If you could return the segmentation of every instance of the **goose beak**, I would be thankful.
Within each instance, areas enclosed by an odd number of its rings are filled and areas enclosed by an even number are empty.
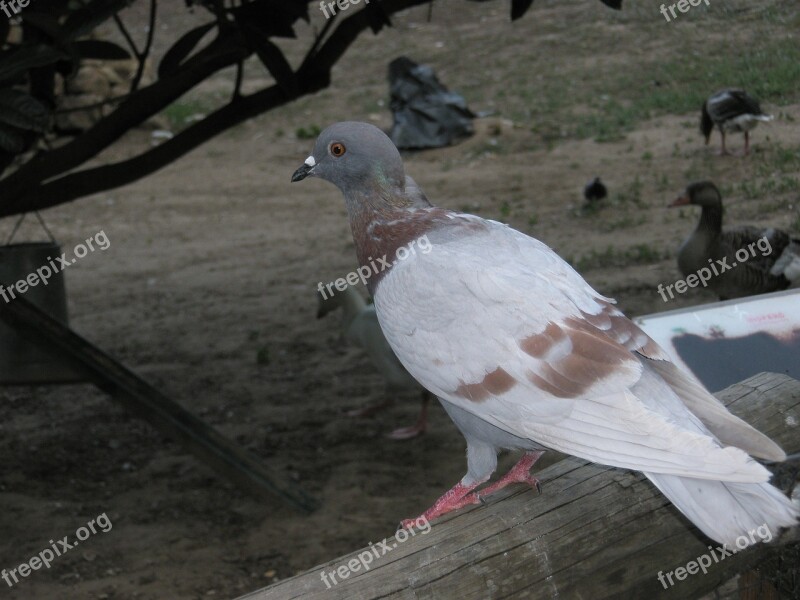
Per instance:
[[[307,158],[302,166],[297,169],[292,176],[291,182],[297,182],[302,180],[312,174],[313,168],[317,165],[313,155]]]
[[[685,195],[679,197],[667,206],[670,207],[674,207],[688,205],[691,203],[690,198]]]

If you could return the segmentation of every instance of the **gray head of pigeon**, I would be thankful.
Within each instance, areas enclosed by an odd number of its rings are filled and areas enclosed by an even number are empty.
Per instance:
[[[292,176],[293,183],[309,177],[318,177],[334,184],[343,192],[360,265],[364,266],[377,257],[393,255],[400,246],[406,245],[424,234],[434,226],[437,215],[440,220],[445,219],[440,209],[432,209],[425,195],[411,178],[406,176],[400,154],[388,136],[371,124],[356,122],[340,122],[330,126],[321,133],[315,144],[313,152]],[[367,289],[374,295],[377,284],[389,271],[389,267],[368,278]]]
[[[378,128],[367,123],[355,122],[339,122],[328,127],[318,137],[312,153],[301,167],[292,176],[293,183],[309,177],[317,177],[333,183],[342,191],[349,201],[354,196],[363,201],[380,197],[402,207],[405,194],[406,178],[401,157],[397,149],[388,137]]]

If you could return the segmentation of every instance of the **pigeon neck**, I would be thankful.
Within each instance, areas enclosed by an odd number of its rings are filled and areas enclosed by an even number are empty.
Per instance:
[[[360,265],[367,273],[367,287],[370,294],[374,297],[379,283],[388,273],[396,262],[414,254],[413,247],[416,241],[438,225],[439,213],[446,213],[445,209],[431,208],[416,208],[410,205],[408,199],[401,194],[380,192],[372,193],[351,192],[345,194],[346,202],[357,255]]]

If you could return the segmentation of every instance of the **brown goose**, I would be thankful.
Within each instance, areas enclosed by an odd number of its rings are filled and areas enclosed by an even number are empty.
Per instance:
[[[685,277],[699,273],[701,269],[710,274],[706,283],[722,300],[783,290],[800,280],[800,240],[794,239],[784,231],[773,228],[762,228],[751,226],[741,226],[722,230],[722,202],[720,192],[711,181],[691,183],[686,189],[685,194],[674,201],[670,206],[695,205],[701,206],[702,210],[698,226],[682,245],[678,254],[678,267]]]
[[[712,131],[715,126],[719,128],[721,134],[722,154],[728,154],[725,145],[725,134],[732,132],[743,132],[745,137],[744,155],[749,153],[749,130],[753,129],[760,121],[771,121],[774,117],[763,112],[758,101],[743,90],[737,89],[724,89],[713,94],[705,101],[702,107],[701,122],[700,128],[708,145]]]

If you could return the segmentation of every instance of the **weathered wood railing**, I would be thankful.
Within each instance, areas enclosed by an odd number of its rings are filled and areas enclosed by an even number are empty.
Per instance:
[[[543,494],[515,485],[480,505],[437,520],[427,534],[419,532],[401,543],[393,536],[386,541],[391,550],[365,548],[243,597],[249,600],[274,600],[339,598],[358,599],[386,598],[411,599],[579,598],[596,600],[603,598],[696,598],[757,563],[769,549],[761,544],[712,564],[705,573],[687,574],[679,581],[674,571],[719,546],[706,539],[640,474],[592,465],[568,458],[537,473],[543,484]],[[735,413],[777,441],[789,453],[800,452],[800,382],[783,375],[762,373],[717,394]],[[374,555],[366,571],[357,557]],[[670,586],[665,574],[671,572],[674,585]],[[797,539],[797,527],[788,536]]]

